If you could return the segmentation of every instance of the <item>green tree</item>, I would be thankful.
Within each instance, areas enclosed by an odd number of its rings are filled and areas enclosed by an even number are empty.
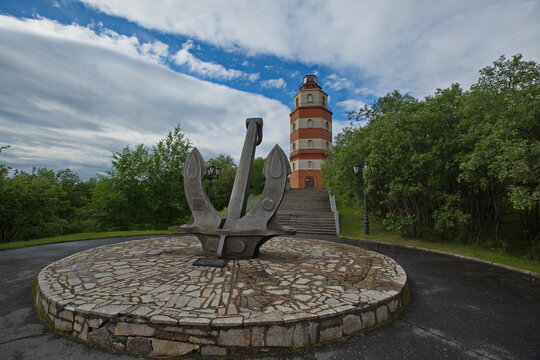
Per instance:
[[[374,104],[348,114],[353,125],[339,134],[323,168],[326,184],[335,193],[350,201],[359,201],[361,191],[366,190],[374,214],[390,229],[398,230],[405,235],[434,237],[460,241],[492,239],[490,243],[503,249],[509,241],[528,239],[534,250],[540,239],[539,203],[540,199],[540,136],[540,66],[532,61],[524,61],[520,54],[507,60],[504,56],[480,71],[480,78],[466,93],[456,83],[447,89],[440,89],[422,101],[396,91],[380,98]],[[355,187],[349,186],[356,181],[351,168],[356,163],[369,163],[368,170]],[[503,235],[504,222],[515,224]]]
[[[13,177],[5,176],[0,177],[0,224],[0,242],[23,240],[38,237],[57,234],[56,224],[57,218],[57,211],[59,207],[60,187],[56,184],[54,171],[34,168],[31,173],[15,170]]]
[[[150,148],[142,144],[132,148],[127,146],[120,152],[113,153],[113,167],[106,176],[100,178],[95,188],[92,200],[88,209],[100,228],[104,230],[114,229],[123,230],[139,228],[140,229],[163,228],[184,222],[189,216],[189,211],[184,194],[182,169],[191,147],[190,141],[186,139],[178,125],[162,140]]]
[[[472,211],[478,235],[482,232],[485,223],[494,222],[495,244],[500,247],[506,246],[502,230],[504,218],[508,210],[521,212],[521,219],[532,241],[538,241],[540,224],[538,220],[538,205],[540,201],[540,136],[540,66],[532,61],[524,61],[519,53],[508,60],[503,56],[480,72],[481,76],[471,88],[464,105],[463,142],[467,148],[460,165],[461,171],[460,180],[470,188],[468,195],[476,205]]]
[[[250,194],[257,195],[261,194],[264,188],[265,183],[266,179],[263,171],[265,159],[261,157],[256,157],[254,161],[251,180]]]
[[[234,162],[231,156],[222,154],[217,157],[207,161],[207,166],[219,166],[221,170],[220,176],[210,182],[212,183],[208,186],[208,180],[206,180],[207,189],[210,193],[209,194],[211,201],[215,208],[219,211],[227,207],[231,195],[235,177],[236,176],[237,166]]]

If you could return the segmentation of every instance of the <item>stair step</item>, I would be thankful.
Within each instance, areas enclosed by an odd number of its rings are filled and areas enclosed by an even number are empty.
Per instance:
[[[297,229],[298,233],[328,234],[332,235],[336,235],[336,226],[333,212],[331,210],[328,191],[323,189],[288,189],[285,193],[281,204],[276,215],[276,220],[279,224],[291,226]]]

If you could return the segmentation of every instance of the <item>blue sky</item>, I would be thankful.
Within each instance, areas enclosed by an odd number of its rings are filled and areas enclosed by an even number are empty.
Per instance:
[[[225,153],[238,160],[245,131],[244,118],[261,116],[265,119],[263,144],[257,149],[257,156],[265,156],[276,142],[288,152],[288,117],[293,97],[305,73],[316,73],[324,89],[330,96],[330,106],[334,113],[334,135],[347,125],[346,111],[356,109],[395,89],[421,98],[456,81],[466,88],[478,77],[478,70],[504,54],[510,56],[519,52],[530,60],[540,61],[540,5],[539,1],[469,0],[428,1],[424,0],[394,1],[246,1],[171,1],[105,0],[7,1],[0,1],[0,146],[12,146],[0,154],[0,161],[15,168],[28,169],[34,166],[58,169],[70,167],[86,178],[110,168],[111,153],[127,145],[154,144],[178,123],[206,159]]]

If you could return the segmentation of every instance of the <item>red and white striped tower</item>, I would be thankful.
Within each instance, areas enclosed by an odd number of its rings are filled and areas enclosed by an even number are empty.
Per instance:
[[[327,157],[327,153],[332,144],[332,113],[328,108],[328,95],[324,92],[319,84],[315,75],[309,74],[304,77],[303,83],[294,98],[294,109],[290,115],[290,159],[292,171],[290,178],[291,188],[324,188],[321,169],[321,165]]]

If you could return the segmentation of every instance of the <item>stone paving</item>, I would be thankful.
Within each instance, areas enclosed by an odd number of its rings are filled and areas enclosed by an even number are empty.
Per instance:
[[[402,308],[406,294],[406,273],[396,262],[384,255],[354,247],[310,239],[275,237],[262,247],[258,259],[232,260],[223,268],[192,266],[195,260],[204,256],[199,241],[193,235],[168,238],[158,238],[127,242],[90,249],[60,260],[44,268],[39,275],[36,302],[38,308],[55,329],[85,341],[116,350],[147,354],[152,356],[179,355],[200,350],[203,355],[226,355],[270,353],[331,341],[365,330],[391,318]]]

